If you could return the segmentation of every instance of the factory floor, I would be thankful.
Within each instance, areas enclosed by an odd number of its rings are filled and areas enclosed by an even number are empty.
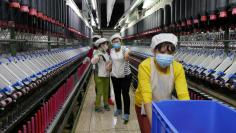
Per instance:
[[[116,117],[113,116],[115,106],[109,106],[111,107],[111,111],[106,111],[99,113],[98,113],[94,111],[94,107],[95,97],[96,97],[94,88],[95,84],[92,76],[90,80],[90,81],[82,110],[82,111],[77,122],[76,129],[72,132],[79,133],[140,133],[140,131],[138,123],[134,106],[134,94],[131,88],[130,90],[131,104],[130,117],[130,121],[126,124],[123,123],[122,116]]]

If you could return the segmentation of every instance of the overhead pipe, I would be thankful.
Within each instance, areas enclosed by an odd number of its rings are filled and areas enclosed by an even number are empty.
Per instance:
[[[49,0],[48,3],[49,1],[48,7],[49,19],[48,19],[50,27],[49,36],[53,34],[55,30],[54,20],[56,19],[54,19],[55,15],[54,17],[55,10],[54,12],[55,8],[53,8],[53,7],[55,0]]]
[[[185,10],[186,14],[185,12],[186,16],[186,23],[188,33],[190,31],[192,31],[193,17],[192,19],[193,10],[192,9],[194,5],[193,6],[194,0],[186,0],[185,3],[185,7],[186,9]]]
[[[208,19],[207,16],[207,8],[208,4],[207,6],[207,0],[201,0],[200,3],[200,28],[203,32],[209,29],[208,25],[207,24]]]
[[[29,13],[29,0],[21,0],[20,5],[20,11],[22,12]]]
[[[43,23],[42,21],[43,29],[43,34],[47,34],[49,29],[48,30],[49,25],[48,20],[47,22],[48,18],[48,12],[47,11],[48,7],[47,9],[48,1],[49,0],[43,0],[42,3],[43,18]]]
[[[59,34],[61,34],[63,33],[62,23],[63,21],[63,10],[64,12],[63,5],[63,0],[59,0],[59,7],[60,5],[59,14],[58,24],[59,32],[58,30]]]
[[[11,28],[15,28],[19,25],[16,24],[19,24],[19,14],[18,10],[20,9],[20,1],[18,0],[9,0],[9,13],[10,17],[9,15],[8,26]]]
[[[44,34],[45,34],[45,23],[46,9],[45,10],[46,6],[45,8],[46,2],[47,1],[43,0],[41,2],[41,14],[39,11],[38,16],[39,18],[40,16],[40,24],[39,24],[41,28],[41,33]]]
[[[19,14],[20,18],[19,17],[20,21],[20,26],[19,26],[22,31],[28,32],[28,27],[29,23],[28,19],[29,11],[29,0],[21,0],[20,5],[20,16]]]
[[[49,15],[48,10],[49,0],[43,0],[46,2],[42,3],[45,5],[43,5],[43,9],[44,13],[43,11],[44,16],[44,20],[43,18],[44,22],[43,24],[44,24],[45,31],[44,29],[46,35],[47,33],[48,35],[49,29],[49,23],[48,18],[49,20]]]
[[[9,18],[8,19],[9,11],[9,1],[7,0],[1,0],[0,3],[0,13],[1,11],[0,16],[0,27],[2,28],[6,28],[8,26],[8,22],[7,22]]]
[[[39,31],[41,34],[45,34],[45,16],[46,12],[45,14],[46,9],[45,5],[47,4],[45,0],[37,0],[37,15],[38,25]]]
[[[207,0],[207,11],[209,15],[209,20],[211,21],[215,21],[217,19],[216,10],[216,0]]]
[[[37,5],[36,0],[30,0],[30,7],[29,14],[32,16],[37,16]]]
[[[184,28],[186,25],[186,18],[185,5],[185,0],[180,0],[180,22],[181,28]]]
[[[206,22],[207,20],[207,16],[206,11],[207,13],[207,8],[208,4],[207,6],[207,0],[201,0],[200,3],[200,12],[201,18],[201,22]]]
[[[50,0],[50,8],[49,9],[50,13],[50,17],[51,29],[51,35],[54,35],[56,30],[55,20],[56,18],[56,8],[53,7],[56,6],[57,6],[57,2],[54,0]]]
[[[180,22],[180,0],[175,0],[175,32],[179,32]]]
[[[159,24],[159,28],[162,30],[164,26],[164,10],[165,9],[161,8],[159,14],[160,14],[159,18],[160,18]]]
[[[164,25],[166,28],[170,26],[171,22],[171,15],[169,14],[172,14],[171,10],[171,6],[170,5],[166,5],[164,9],[164,17],[165,17],[164,21]]]
[[[37,8],[36,10],[37,6],[36,0],[29,0],[30,5],[29,8],[30,6],[29,13],[29,20],[30,32],[35,34],[37,30],[36,31],[37,23],[37,18],[36,20],[37,14]]]
[[[47,20],[48,24],[48,35],[51,35],[53,30],[52,20],[52,16],[53,10],[54,8],[51,7],[52,3],[52,1],[51,0],[47,0],[48,4],[47,5],[47,11],[48,15],[46,16],[48,16]]]
[[[236,0],[230,0],[229,3],[229,13],[228,13],[230,17],[229,19],[231,27],[233,30],[236,26]]]
[[[229,4],[231,13],[232,15],[236,15],[236,0],[229,0]]]
[[[200,19],[200,5],[199,1],[194,0],[193,5],[194,3],[193,10],[194,10],[193,13],[193,21],[194,29],[195,31],[193,32],[200,32],[198,31],[199,29],[199,25],[200,21],[199,23]]]
[[[228,0],[217,0],[216,3],[216,8],[218,12],[218,17],[217,24],[219,28],[223,30],[227,29],[229,23],[227,23],[228,21],[227,6],[228,8]]]
[[[20,7],[20,0],[10,0],[9,3],[10,1],[9,6],[10,8],[14,8],[19,9]]]
[[[43,19],[43,6],[42,8],[43,4],[43,0],[37,0],[37,9],[38,13],[37,11],[37,17],[41,19]]]
[[[173,32],[174,32],[173,29],[174,31],[175,23],[175,16],[176,18],[175,13],[175,0],[173,0],[171,6],[171,22],[170,29],[171,27],[170,31]]]
[[[219,18],[223,18],[227,17],[227,12],[228,0],[217,0],[217,4],[216,5],[217,9],[219,12]]]
[[[60,0],[52,0],[52,9],[54,9],[54,10],[52,10],[54,12],[52,13],[52,18],[54,19],[53,24],[56,24],[56,21],[58,21],[59,20],[59,10],[60,10],[59,2]],[[54,8],[53,7],[54,7]],[[56,7],[56,8],[55,8]]]
[[[66,20],[67,16],[67,8],[66,4],[64,0],[62,0],[63,5],[62,3],[63,7],[62,10],[63,8],[62,15],[63,15],[62,19],[63,17],[62,21],[63,25],[62,24],[63,27],[66,26],[66,22],[67,18]]]
[[[43,2],[43,0],[36,0],[37,6],[36,10],[37,8],[37,16],[36,14],[37,18],[37,22],[39,23],[37,23],[37,27],[40,33],[43,33],[43,12],[42,8],[43,4],[42,6]]]
[[[58,7],[59,5],[58,12],[58,17],[56,21],[57,29],[57,36],[59,36],[61,32],[60,21],[61,23],[61,10],[62,12],[61,4],[61,0],[58,0]]]

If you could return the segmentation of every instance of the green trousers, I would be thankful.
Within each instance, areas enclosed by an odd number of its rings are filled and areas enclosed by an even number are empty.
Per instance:
[[[104,105],[108,105],[108,101],[109,85],[109,77],[98,77],[98,76],[96,73],[94,76],[95,82],[97,88],[96,103],[95,102],[96,108],[99,108],[101,105],[101,99],[103,95],[103,99]]]

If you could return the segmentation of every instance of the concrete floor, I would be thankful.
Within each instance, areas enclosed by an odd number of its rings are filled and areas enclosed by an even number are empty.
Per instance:
[[[131,100],[131,108],[130,121],[126,124],[123,123],[122,116],[116,117],[113,116],[115,106],[111,106],[111,111],[105,111],[100,113],[96,113],[94,110],[95,104],[94,106],[95,98],[95,92],[94,88],[95,84],[92,76],[88,87],[88,91],[85,100],[82,111],[78,120],[75,130],[76,133],[140,133],[140,131],[138,123],[134,106],[134,94],[131,90],[130,92]]]

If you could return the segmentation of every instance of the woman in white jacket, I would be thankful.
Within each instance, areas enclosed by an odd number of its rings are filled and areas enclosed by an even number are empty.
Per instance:
[[[96,112],[100,112],[102,111],[101,104],[101,98],[103,95],[104,109],[109,112],[110,108],[108,104],[109,83],[109,80],[111,68],[111,62],[109,54],[107,53],[108,47],[108,40],[105,38],[99,38],[95,43],[96,47],[98,48],[96,52],[95,51],[91,62],[92,64],[96,64],[98,68],[97,74],[95,76],[95,82],[97,89],[96,101],[95,106],[95,110]]]
[[[115,96],[117,110],[114,112],[114,116],[117,116],[122,114],[122,108],[121,93],[123,97],[124,110],[124,114],[123,119],[125,122],[125,123],[129,121],[130,107],[130,101],[129,90],[131,82],[131,72],[128,60],[129,58],[129,49],[124,46],[121,46],[122,37],[118,34],[114,34],[110,39],[112,47],[110,54],[112,61],[112,68],[111,77],[113,85]]]

